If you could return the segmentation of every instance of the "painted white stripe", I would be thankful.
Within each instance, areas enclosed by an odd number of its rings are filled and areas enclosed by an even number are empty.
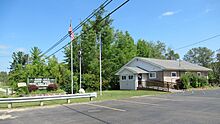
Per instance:
[[[88,104],[90,103],[86,104],[87,105],[98,107],[104,108],[116,111],[125,112],[126,110],[115,108],[101,105],[93,104]]]
[[[156,104],[143,102],[132,101],[126,100],[116,100],[118,101],[131,103],[138,104],[146,105],[159,106],[159,104]]]
[[[164,98],[158,97],[147,97],[145,98],[154,99],[162,100],[173,101],[184,101],[182,100],[177,100]]]

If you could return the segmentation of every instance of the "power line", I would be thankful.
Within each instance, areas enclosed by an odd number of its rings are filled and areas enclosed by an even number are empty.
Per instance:
[[[174,51],[178,50],[192,46],[206,41],[216,38],[220,36],[220,34],[213,36],[199,41],[188,45],[186,45],[182,47],[175,49],[174,50]]]
[[[88,21],[95,16],[95,14],[102,10],[104,8],[114,0],[107,0],[103,3],[97,8],[88,16],[81,22],[80,21],[80,25],[79,23],[78,25],[74,27],[72,31],[75,32],[77,30]],[[69,37],[67,36],[71,35],[67,33],[67,34],[63,36],[60,40],[53,45],[42,54],[42,56],[46,54],[51,51],[51,50],[57,46],[67,38]]]
[[[92,29],[95,25],[96,24],[100,23],[101,22],[112,14],[116,11],[123,6],[128,2],[131,0],[126,0],[126,1],[121,4],[121,5],[116,8],[103,18],[97,23],[96,23],[91,27],[88,29],[86,30],[88,31]],[[83,33],[84,35],[84,32],[82,33],[78,36],[72,41],[68,43],[53,53],[46,57],[47,58],[48,58],[55,54],[64,48],[72,42],[76,40],[77,39],[82,36]]]

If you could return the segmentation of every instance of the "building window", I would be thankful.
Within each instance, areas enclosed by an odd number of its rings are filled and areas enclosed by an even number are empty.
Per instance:
[[[197,72],[197,76],[201,76],[201,72]]]
[[[126,80],[126,76],[122,76],[122,80]]]
[[[129,75],[129,80],[132,80],[133,79],[133,75]]]
[[[150,72],[149,75],[149,79],[153,79],[156,78],[156,72]]]
[[[171,72],[171,77],[177,77],[177,72]]]

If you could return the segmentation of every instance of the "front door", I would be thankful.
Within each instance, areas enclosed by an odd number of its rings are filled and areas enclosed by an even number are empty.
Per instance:
[[[140,88],[144,87],[142,85],[142,74],[138,74],[138,87]]]

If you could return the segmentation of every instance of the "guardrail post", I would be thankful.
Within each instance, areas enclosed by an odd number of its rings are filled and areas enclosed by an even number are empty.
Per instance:
[[[67,99],[67,104],[70,104],[70,99]]]
[[[40,101],[40,106],[43,106],[44,105],[43,101]]]
[[[8,103],[8,107],[9,109],[12,108],[12,103]]]
[[[94,98],[90,97],[90,101],[94,100],[92,99]]]

